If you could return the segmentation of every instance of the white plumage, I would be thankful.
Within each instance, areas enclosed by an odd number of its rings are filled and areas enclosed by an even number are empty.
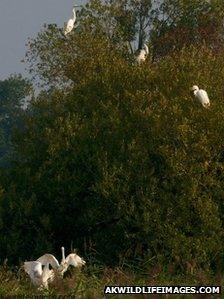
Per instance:
[[[76,21],[76,14],[75,7],[74,5],[72,12],[73,10],[73,18],[69,19],[66,25],[65,24],[64,34],[66,35],[72,31],[74,27],[74,25]]]
[[[203,107],[208,108],[210,105],[210,101],[208,95],[206,91],[202,89],[199,89],[199,87],[195,85],[192,88],[193,91],[195,96],[203,106]]]
[[[24,269],[26,273],[30,276],[31,280],[34,285],[38,286],[39,289],[46,288],[48,288],[48,283],[54,280],[54,271],[49,269],[49,263],[47,263],[42,269],[42,265],[41,262],[37,261],[30,261],[24,263]]]
[[[136,58],[136,60],[139,65],[146,60],[148,53],[149,55],[149,50],[147,45],[145,44],[144,43],[143,49],[140,50],[140,52]]]
[[[62,257],[62,260],[60,265],[58,269],[58,273],[63,277],[63,275],[67,270],[70,265],[75,267],[80,268],[86,264],[86,263],[81,257],[74,253],[71,253],[65,258]]]
[[[41,263],[44,267],[45,266],[49,264],[53,267],[51,268],[57,269],[59,267],[59,263],[57,259],[51,254],[44,254],[44,255],[37,259],[36,261]]]
[[[24,262],[24,268],[25,272],[29,275],[33,284],[37,286],[41,289],[44,288],[48,288],[48,284],[54,280],[57,274],[62,277],[63,277],[63,275],[67,270],[70,265],[75,267],[79,267],[79,268],[85,265],[86,263],[84,260],[75,253],[73,253],[69,254],[65,259],[65,256],[64,247],[61,248],[62,252],[62,259],[60,265],[58,261],[53,255],[49,254],[45,254],[39,258],[35,261]],[[50,264],[53,269],[48,268]]]

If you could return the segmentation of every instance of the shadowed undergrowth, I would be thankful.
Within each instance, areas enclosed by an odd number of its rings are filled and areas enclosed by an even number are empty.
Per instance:
[[[172,269],[162,269],[162,265],[157,265],[150,269],[142,271],[132,268],[128,269],[116,268],[103,267],[94,265],[90,265],[81,271],[72,269],[69,270],[66,276],[63,280],[57,280],[52,283],[48,290],[39,291],[32,285],[28,275],[26,275],[21,267],[10,268],[6,266],[0,266],[0,296],[4,297],[7,296],[21,296],[29,298],[34,296],[40,298],[92,298],[103,298],[107,297],[112,298],[149,298],[165,298],[169,297],[176,298],[197,298],[197,295],[175,295],[166,295],[158,297],[158,295],[118,295],[116,294],[104,296],[104,289],[106,285],[123,286],[137,286],[181,285],[222,285],[223,281],[222,277],[212,277],[208,274],[199,270],[192,274],[188,273],[183,275],[177,273],[173,276]],[[211,298],[210,295],[204,296],[200,295],[200,298]]]

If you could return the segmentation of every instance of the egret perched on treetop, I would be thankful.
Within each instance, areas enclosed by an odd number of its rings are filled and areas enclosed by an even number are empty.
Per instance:
[[[66,35],[72,31],[74,27],[74,25],[76,21],[76,14],[75,7],[79,7],[81,6],[74,5],[73,8],[73,18],[69,19],[66,25],[65,24],[64,34]]]
[[[136,60],[139,65],[146,60],[148,53],[149,55],[149,50],[147,45],[145,43],[143,47],[140,51],[140,52],[136,58]]]
[[[210,101],[208,95],[206,91],[202,89],[199,89],[199,87],[195,85],[192,88],[193,91],[195,96],[203,106],[203,107],[208,108],[210,105]]]

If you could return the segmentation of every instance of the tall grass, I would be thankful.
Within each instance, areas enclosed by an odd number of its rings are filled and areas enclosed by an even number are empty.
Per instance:
[[[207,273],[200,270],[197,271],[193,274],[188,273],[184,274],[173,273],[172,267],[165,269],[160,265],[157,265],[147,270],[142,271],[134,269],[133,267],[115,268],[114,269],[97,265],[90,265],[81,270],[70,269],[63,280],[62,279],[58,279],[51,284],[48,290],[40,291],[34,286],[32,284],[28,276],[21,267],[10,268],[6,266],[0,266],[0,297],[4,297],[43,298],[85,298],[89,299],[106,298],[159,298],[156,295],[116,295],[118,294],[104,296],[104,289],[106,285],[124,285],[128,286],[137,285],[209,285],[222,285],[223,281],[222,277],[213,277]],[[175,295],[166,295],[159,297],[162,298],[197,298],[197,296]],[[204,297],[200,294],[200,298],[211,298],[210,294]]]

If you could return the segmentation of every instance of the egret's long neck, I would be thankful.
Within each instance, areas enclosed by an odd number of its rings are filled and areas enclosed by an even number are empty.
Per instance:
[[[61,247],[62,253],[62,263],[66,262],[65,261],[65,251],[64,247]]]
[[[144,47],[145,53],[148,54],[149,52],[148,46],[145,44]]]
[[[76,12],[74,8],[73,10],[73,19],[75,22],[76,18]]]
[[[195,90],[193,92],[195,96],[197,94],[198,90]]]

